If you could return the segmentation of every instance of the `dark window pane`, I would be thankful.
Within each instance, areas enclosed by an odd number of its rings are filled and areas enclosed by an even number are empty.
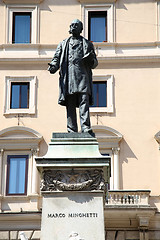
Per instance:
[[[106,107],[106,101],[107,103],[106,98],[106,82],[101,82],[103,83],[99,83],[98,86],[98,95],[99,99],[98,97],[99,107]]]
[[[11,109],[24,108],[29,108],[29,83],[27,82],[25,83],[11,83]]]
[[[89,31],[88,36],[89,34],[89,40],[91,41],[98,42],[102,42],[107,40],[107,12],[89,12]]]
[[[11,108],[16,108],[14,109],[19,108],[19,104],[20,94],[20,85],[12,84],[11,87]]]
[[[27,184],[27,180],[28,162],[28,156],[26,155],[22,156],[8,156],[8,160],[7,183],[7,194],[26,194]]]
[[[17,12],[19,13],[13,13],[13,37],[12,42],[15,43],[30,43],[31,41],[31,13],[23,13]]]
[[[102,81],[103,82],[93,82],[93,87],[94,101],[94,105],[91,107],[106,107],[107,105],[107,83]]]
[[[93,86],[93,92],[94,96],[93,94],[94,98],[94,105],[91,107],[97,107],[98,103],[98,96],[97,85],[94,81]]]
[[[21,85],[21,108],[27,108],[28,106],[28,92],[29,88],[28,90],[29,85],[28,84],[25,84]]]

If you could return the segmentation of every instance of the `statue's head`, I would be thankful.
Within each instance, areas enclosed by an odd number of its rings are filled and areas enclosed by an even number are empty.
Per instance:
[[[81,34],[79,33],[81,33],[83,29],[83,25],[81,21],[77,19],[76,19],[72,21],[70,25],[70,28],[69,33],[74,35],[78,35],[77,36]]]

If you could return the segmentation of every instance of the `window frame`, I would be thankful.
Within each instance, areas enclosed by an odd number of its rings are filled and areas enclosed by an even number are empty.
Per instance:
[[[28,171],[29,159],[29,155],[22,155],[17,154],[13,155],[7,155],[7,167],[6,182],[6,196],[18,196],[27,195],[28,178]],[[10,158],[14,158],[12,157],[19,158],[24,157],[26,159],[25,168],[25,189],[24,193],[9,193],[9,189],[10,177]]]
[[[98,76],[93,76],[93,83],[94,81],[97,82],[104,82],[102,81],[106,82],[106,89],[107,87],[106,94],[107,94],[106,98],[107,102],[107,106],[105,107],[90,107],[90,112],[93,113],[101,112],[104,113],[102,112],[112,113],[114,112],[113,95],[113,75],[96,75]]]
[[[21,126],[16,126],[12,127],[6,128],[0,131],[0,147],[1,151],[0,152],[0,184],[1,190],[0,188],[0,193],[4,200],[5,201],[9,201],[11,204],[10,208],[13,209],[17,209],[18,212],[22,206],[15,204],[15,199],[19,200],[23,199],[25,203],[29,201],[28,200],[32,199],[31,204],[31,209],[35,210],[39,206],[34,202],[38,203],[39,194],[38,175],[38,171],[36,167],[35,157],[39,156],[39,151],[40,143],[43,139],[43,136],[39,133],[33,129],[27,127]],[[16,196],[16,195],[12,196],[8,195],[6,196],[7,162],[7,156],[10,155],[28,155],[28,177],[27,182],[28,180],[27,189],[27,195],[20,195]],[[7,204],[4,208],[4,209],[8,208]]]
[[[36,76],[20,77],[6,76],[5,79],[5,102],[4,111],[4,115],[11,114],[35,114],[36,108]],[[10,106],[11,100],[11,87],[12,83],[22,83],[28,82],[29,84],[29,107],[27,108],[16,108],[18,109],[11,108],[11,104]]]
[[[13,14],[16,13],[31,13],[31,39],[30,43],[21,43],[24,44],[35,44],[39,42],[39,11],[38,6],[34,5],[14,5],[7,5],[7,18],[6,25],[7,23],[6,32],[6,42],[10,44],[21,44],[19,43],[14,43],[12,42],[13,36]]]
[[[96,16],[96,13],[101,13],[101,14],[98,15],[102,15],[103,12],[104,15],[104,12],[106,16],[105,17],[106,24],[105,29],[105,40],[101,42],[107,42],[108,37],[107,34],[107,28],[108,30],[107,25],[107,11],[89,11],[88,14],[88,38],[91,42],[92,41],[91,38],[91,18],[94,16],[91,16],[92,14]]]
[[[29,95],[30,91],[30,83],[28,82],[19,82],[21,83],[17,82],[11,82],[11,89],[10,104],[10,108],[13,109],[23,109],[21,106],[22,100],[21,102],[22,99],[21,98],[22,94],[22,90],[20,86],[20,88],[19,103],[18,101],[19,105],[19,108],[17,108],[11,107],[12,103],[12,99],[13,93],[12,89],[13,85],[18,85],[22,86],[23,85],[27,85],[27,107],[24,109],[28,109],[29,107],[29,101],[30,93]]]
[[[89,12],[107,12],[107,37],[106,42],[114,42],[115,35],[114,30],[115,32],[115,26],[114,13],[115,9],[114,7],[114,3],[110,3],[112,4],[82,4],[82,13],[84,25],[84,37],[88,39],[88,33],[89,29],[88,28],[89,16]]]
[[[101,107],[103,106],[100,106],[99,105],[99,94],[101,97],[101,93],[99,91],[99,86],[96,86],[96,102],[93,103],[95,104],[91,107],[99,107],[97,108]],[[92,97],[95,97],[94,86],[95,82],[96,84],[101,83],[99,84],[104,83],[106,86],[106,97],[105,95],[106,100],[105,104],[106,106],[104,106],[102,107],[107,107],[107,87],[107,81],[93,81],[93,92],[94,96]]]
[[[15,18],[16,14],[19,15],[27,15],[27,13],[27,12],[23,12],[25,13],[21,12],[13,12],[13,19],[12,34],[12,44],[17,44],[19,43],[15,43]],[[20,43],[23,44],[30,44],[31,43],[32,31],[32,13],[30,12],[28,12],[29,14],[28,15],[30,15],[30,34],[29,38],[30,36],[29,43]]]

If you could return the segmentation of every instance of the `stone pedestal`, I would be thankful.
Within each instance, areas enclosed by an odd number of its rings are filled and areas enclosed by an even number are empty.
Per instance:
[[[105,240],[104,221],[104,208],[105,188],[110,176],[110,158],[102,156],[99,152],[96,138],[88,134],[70,133],[62,134],[64,133],[53,133],[53,137],[49,146],[47,154],[43,157],[36,158],[37,167],[41,175],[41,192],[43,196],[42,215],[41,240],[63,240],[67,239],[76,240],[82,239],[89,240],[91,239],[96,240]]]

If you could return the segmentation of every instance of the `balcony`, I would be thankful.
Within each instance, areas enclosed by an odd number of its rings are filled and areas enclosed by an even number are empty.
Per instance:
[[[148,207],[150,206],[149,201],[150,190],[126,190],[118,190],[114,191],[109,191],[107,194],[106,202],[106,206],[115,206],[124,207],[128,206],[137,207],[137,206],[142,207]]]
[[[150,204],[150,190],[110,190],[107,194],[106,201],[104,209],[104,213],[105,223],[106,229],[112,229],[116,226],[117,229],[122,229],[126,228],[131,230],[136,229],[141,229],[142,231],[148,229],[150,225],[155,226],[159,220],[154,221],[153,223],[153,218],[155,215],[157,211],[157,209],[154,205]],[[156,217],[157,219],[157,214]]]

